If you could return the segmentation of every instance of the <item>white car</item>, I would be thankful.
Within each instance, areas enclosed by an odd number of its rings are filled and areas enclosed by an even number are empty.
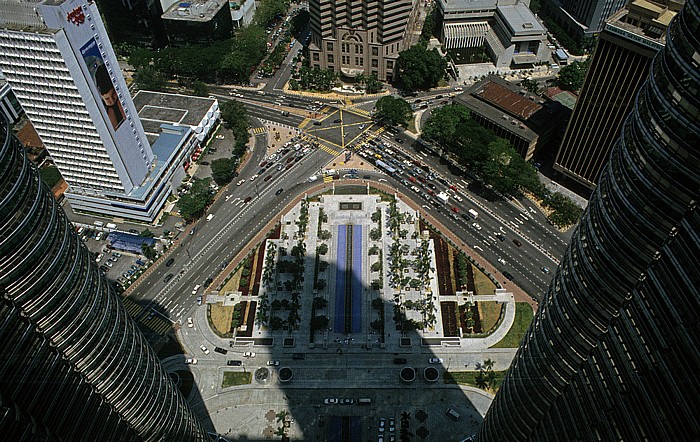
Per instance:
[[[203,354],[208,355],[210,352],[206,346],[202,345],[201,344],[200,349],[205,353]]]
[[[381,434],[382,433],[385,431],[386,426],[386,422],[385,418],[380,418],[378,430]]]
[[[279,366],[280,364],[280,362],[276,360],[268,360],[267,362],[267,366]]]
[[[195,358],[188,358],[185,360],[185,364],[190,365],[196,365],[198,362],[199,361]]]
[[[244,353],[244,357],[249,358],[254,358],[256,355],[256,353],[251,351],[248,351]]]
[[[454,197],[457,201],[462,202],[463,202],[463,198],[458,195],[454,195]]]
[[[194,327],[194,325],[192,317],[188,317],[187,320],[187,326],[190,328]]]
[[[339,402],[340,401],[336,398],[327,398],[324,400],[324,404],[329,405],[334,404],[338,404]]]
[[[246,180],[242,179],[237,182],[237,186],[238,186],[242,185],[245,181]]]
[[[443,358],[433,357],[429,359],[429,363],[432,364],[440,364],[444,362]]]
[[[475,222],[475,223],[472,224],[475,229],[480,231],[482,228],[479,224]]]

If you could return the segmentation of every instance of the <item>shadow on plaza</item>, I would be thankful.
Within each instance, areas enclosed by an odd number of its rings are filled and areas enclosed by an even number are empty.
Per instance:
[[[165,306],[151,301],[134,301],[129,298],[121,298],[122,302],[139,329],[149,343],[156,351],[158,357],[171,379],[189,403],[201,403],[203,399],[200,394],[195,378],[186,361],[190,357],[179,342],[173,328],[173,322],[170,317],[170,312]],[[214,427],[208,415],[200,413],[199,418],[205,429],[210,429]]]
[[[230,413],[230,424],[221,424],[221,418],[213,418],[207,423],[211,429],[217,419],[217,432],[231,441],[282,440],[286,432],[292,440],[323,441],[345,441],[376,440],[381,433],[388,441],[392,433],[397,439],[414,441],[464,438],[474,433],[481,421],[481,415],[457,385],[444,383],[444,371],[463,371],[474,367],[465,368],[462,359],[457,363],[446,357],[439,363],[428,363],[431,358],[438,357],[429,348],[442,348],[441,340],[434,338],[423,339],[411,325],[412,316],[395,309],[394,298],[362,283],[361,272],[354,272],[357,265],[369,266],[378,256],[368,257],[369,244],[358,242],[346,247],[345,265],[338,265],[344,258],[338,250],[338,228],[333,226],[332,239],[324,242],[337,250],[320,256],[320,263],[327,259],[328,267],[319,272],[314,250],[307,250],[303,258],[295,258],[291,247],[283,258],[287,272],[277,272],[272,279],[266,330],[259,330],[251,316],[241,318],[245,331],[238,330],[235,338],[228,338],[226,360],[242,361],[242,366],[227,366],[225,371],[252,373],[252,386],[228,387],[221,395],[236,395],[234,402],[238,403],[251,390],[261,390],[271,397],[279,394],[279,401],[265,405],[241,402],[234,410],[208,410],[209,414]],[[285,282],[292,281],[294,266],[303,261],[307,277],[314,280],[301,282],[304,287],[317,287],[311,291],[285,286]],[[262,255],[251,275],[251,296],[261,291]],[[457,321],[457,296],[453,296],[452,320]],[[201,398],[190,396],[190,403],[202,408]],[[347,259],[357,245],[361,248],[359,257]],[[450,418],[446,412],[453,408],[459,415],[458,419]],[[254,358],[243,357],[248,350],[258,353]],[[370,281],[378,277],[378,272],[371,272]],[[440,303],[435,299],[435,309],[442,309]],[[392,417],[395,431],[389,431]],[[196,382],[191,391],[198,395]],[[321,279],[326,282],[325,288],[318,284]],[[251,311],[261,311],[257,306],[251,306]],[[382,242],[390,243],[386,233]],[[403,258],[411,260],[416,257],[409,255]],[[307,236],[317,234],[309,229]],[[384,432],[380,430],[384,418]]]

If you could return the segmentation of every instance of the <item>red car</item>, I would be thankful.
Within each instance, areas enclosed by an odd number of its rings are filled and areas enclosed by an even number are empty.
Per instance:
[[[449,187],[451,190],[456,191],[457,191],[457,189],[455,185],[451,184]]]
[[[459,213],[459,209],[458,208],[453,206],[451,209],[453,212],[458,213]]]
[[[253,199],[251,198],[253,197],[249,196],[245,198],[244,203],[247,203],[251,201]]]
[[[267,175],[269,176],[265,177],[264,181],[269,181],[272,177],[272,175]]]
[[[409,176],[409,181],[410,181],[414,183],[418,182],[417,181],[415,177],[411,176],[410,178]]]
[[[264,161],[260,163],[259,167],[261,167],[261,168],[266,166],[267,165],[267,161]]]

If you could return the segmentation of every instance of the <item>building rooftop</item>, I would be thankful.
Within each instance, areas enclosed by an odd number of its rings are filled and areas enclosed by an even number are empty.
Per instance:
[[[605,25],[605,30],[625,37],[636,42],[655,49],[661,49],[665,43],[666,35],[666,30],[671,20],[675,16],[677,12],[661,3],[644,0],[635,0],[624,8],[611,15]]]
[[[503,19],[506,24],[510,29],[513,35],[517,36],[521,35],[544,34],[545,30],[535,16],[525,4],[521,3],[518,3],[514,5],[499,5],[497,8],[498,13]]]
[[[228,1],[224,0],[185,0],[187,1],[176,2],[165,11],[162,16],[163,19],[189,21],[206,22],[212,20],[217,13],[224,7],[228,7]]]
[[[216,99],[211,98],[199,97],[148,91],[140,91],[132,97],[149,142],[153,143],[160,133],[161,124],[168,124],[185,125],[195,129],[206,118],[210,117],[209,113]]]
[[[0,28],[5,28],[13,30],[34,30],[38,31],[47,29],[45,25],[35,10],[39,4],[45,3],[45,0],[0,0]]]
[[[473,10],[480,10],[489,9],[493,10],[496,8],[497,0],[439,0],[441,9],[446,12],[461,12]]]
[[[527,120],[543,107],[536,102],[539,98],[497,77],[492,76],[477,84],[468,91],[473,96],[514,116],[522,120]]]

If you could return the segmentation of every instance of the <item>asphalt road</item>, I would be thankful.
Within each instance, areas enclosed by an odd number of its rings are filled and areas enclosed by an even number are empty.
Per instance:
[[[188,235],[170,256],[174,261],[171,267],[161,266],[147,276],[131,296],[138,300],[148,300],[174,322],[181,321],[195,304],[196,296],[191,295],[193,287],[216,275],[255,234],[290,200],[308,187],[307,178],[342,151],[344,146],[354,147],[359,145],[362,137],[376,130],[366,114],[373,102],[349,109],[325,102],[317,103],[306,98],[266,92],[262,95],[253,90],[219,88],[212,93],[222,100],[234,98],[243,102],[259,128],[265,120],[295,128],[304,123],[304,132],[309,140],[316,140],[323,148],[315,149],[289,169],[269,169],[253,181],[249,180],[259,169],[265,154],[266,134],[258,135],[253,156],[236,180],[224,189],[207,213],[215,215],[210,222],[204,217],[196,224],[194,235]],[[538,301],[542,300],[553,274],[541,271],[543,267],[553,270],[564,251],[570,235],[559,233],[529,201],[491,200],[468,190],[472,183],[466,177],[452,174],[446,163],[425,149],[407,134],[389,135],[384,131],[378,139],[383,143],[384,161],[420,161],[455,187],[456,191],[435,180],[415,184],[408,181],[412,166],[393,177],[371,174],[375,180],[382,176],[399,190],[413,199],[501,271],[512,275],[512,280]],[[435,192],[446,191],[451,197],[448,204],[433,205],[434,198],[426,194],[432,184]],[[460,216],[473,208],[479,213],[478,219],[467,221]],[[319,125],[309,124],[309,112],[318,117]],[[174,275],[166,284],[164,279],[169,272]],[[418,193],[411,190],[412,185],[421,189]],[[455,193],[462,198],[461,203],[454,198]],[[278,189],[285,189],[280,195],[274,195]],[[394,155],[387,155],[386,148],[390,148]],[[246,180],[239,186],[235,185],[237,180]],[[503,242],[496,237],[497,233],[504,237]],[[512,240],[518,240],[522,246],[517,246]],[[284,162],[293,151],[279,161]],[[344,142],[349,138],[354,142]]]

